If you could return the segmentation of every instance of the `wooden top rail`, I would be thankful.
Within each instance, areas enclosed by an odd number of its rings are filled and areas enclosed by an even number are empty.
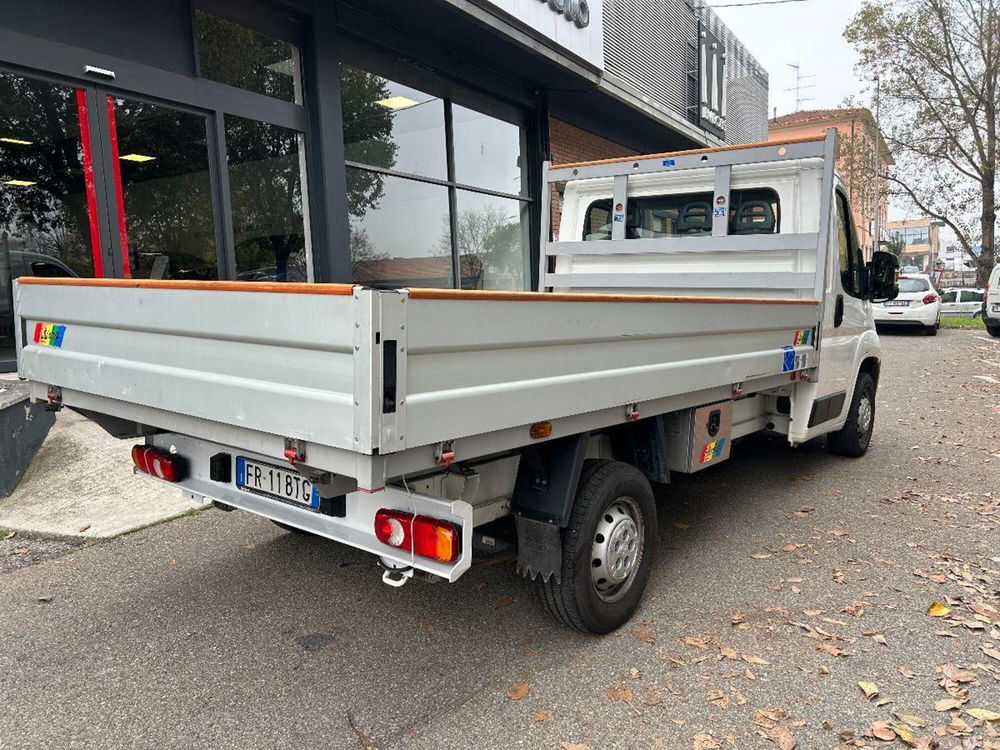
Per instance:
[[[120,279],[115,278],[29,277],[19,277],[18,283],[26,285],[75,286],[117,288],[184,290],[227,291],[350,296],[353,292],[354,284],[283,282],[198,281],[194,280]]]

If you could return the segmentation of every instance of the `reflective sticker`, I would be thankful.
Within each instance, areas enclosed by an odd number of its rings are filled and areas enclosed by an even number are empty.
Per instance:
[[[613,219],[614,223],[619,223],[624,222],[624,214],[622,213],[615,213]]]
[[[727,212],[726,206],[717,206],[714,211],[714,217],[725,217]]]
[[[783,354],[783,359],[782,372],[789,372],[795,369],[796,360],[794,348],[793,346],[782,346]]]
[[[793,339],[793,345],[805,345],[809,344],[812,332],[812,329],[796,330]]]
[[[666,167],[670,167],[675,166],[675,159],[664,159],[662,162],[662,166]]]
[[[705,445],[700,453],[699,463],[706,463],[718,457],[722,454],[725,442],[724,438]]]
[[[37,323],[34,330],[33,342],[39,345],[44,346],[60,347],[62,346],[66,325]]]

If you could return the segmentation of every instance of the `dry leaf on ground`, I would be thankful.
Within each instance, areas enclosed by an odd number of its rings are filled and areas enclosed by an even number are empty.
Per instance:
[[[940,602],[935,601],[927,608],[926,614],[933,617],[945,617],[953,610]]]
[[[519,700],[525,697],[530,691],[530,684],[522,682],[514,685],[509,688],[506,693],[507,697],[512,700]]]

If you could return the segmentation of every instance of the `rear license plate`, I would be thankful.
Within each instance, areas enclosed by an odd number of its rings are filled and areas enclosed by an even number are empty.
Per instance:
[[[296,472],[272,465],[240,457],[236,458],[236,486],[240,489],[267,497],[316,509],[320,506],[320,496],[318,490],[306,479]]]
[[[885,302],[884,305],[888,307],[892,306],[896,306],[900,307],[909,306],[909,300],[891,300]]]
[[[991,308],[992,312],[996,312],[1000,313],[1000,303],[992,303],[992,307]]]

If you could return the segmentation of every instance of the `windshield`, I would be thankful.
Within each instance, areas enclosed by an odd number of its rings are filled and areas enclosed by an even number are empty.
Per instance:
[[[929,291],[930,287],[929,283],[926,279],[904,278],[900,278],[898,284],[900,293]]]

